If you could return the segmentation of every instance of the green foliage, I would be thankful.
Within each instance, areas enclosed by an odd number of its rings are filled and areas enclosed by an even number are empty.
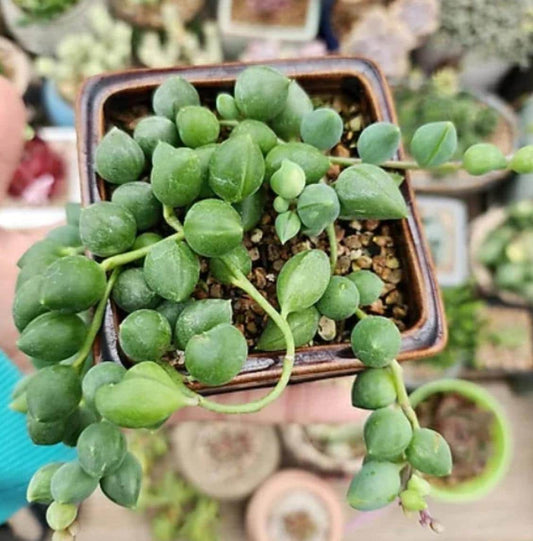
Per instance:
[[[431,168],[436,167],[450,160],[456,152],[457,146],[457,134],[453,122],[445,121],[424,124],[415,131],[410,143],[410,151],[413,156],[419,165],[425,168]]]
[[[487,143],[478,143],[468,148],[463,156],[463,166],[468,173],[474,175],[482,175],[489,172],[501,169],[505,169],[507,166],[507,160],[501,151],[494,145]]]
[[[49,526],[54,530],[64,530],[73,523],[77,516],[78,511],[76,506],[72,504],[62,504],[57,502],[53,502],[48,508],[46,514],[46,519]]]
[[[368,316],[357,323],[352,332],[351,337],[352,348],[354,353],[366,366],[374,368],[381,368],[388,365],[399,354],[401,343],[401,336],[399,330],[391,320],[381,316]]]
[[[345,277],[337,276],[333,276],[330,281],[324,293],[316,305],[320,313],[333,320],[345,320],[354,314],[359,304],[359,293],[357,288],[354,283]]]
[[[515,172],[521,174],[528,174],[533,173],[533,145],[529,145],[518,149],[511,159],[509,164],[511,169]]]
[[[51,493],[54,500],[62,504],[76,504],[81,502],[91,495],[98,485],[98,479],[91,476],[85,472],[77,461],[73,461],[62,465],[53,475],[51,481]]]
[[[221,93],[217,95],[216,102],[216,107],[217,111],[222,119],[229,120],[236,120],[239,116],[239,112],[235,103],[235,100],[232,95],[225,93]]]
[[[131,453],[127,453],[120,467],[114,472],[102,478],[100,482],[100,486],[105,495],[112,501],[124,507],[131,508],[135,506],[137,502],[141,488],[142,474],[142,468],[140,463]]]
[[[159,305],[162,299],[148,287],[145,279],[143,270],[139,268],[131,268],[122,272],[119,276],[113,288],[112,297],[115,303],[126,312],[130,313],[144,308],[153,309]]]
[[[274,147],[268,154],[265,159],[266,171],[266,176],[269,180],[275,172],[280,168],[284,160],[288,160],[294,162],[303,169],[307,183],[316,183],[323,177],[328,170],[330,165],[329,160],[319,150],[312,146],[301,142],[292,142]]]
[[[356,286],[360,295],[360,305],[365,306],[369,305],[378,300],[382,292],[383,292],[384,284],[380,277],[371,271],[365,270],[359,270],[349,274],[347,278],[351,280]]]
[[[180,108],[176,117],[176,123],[181,141],[187,146],[191,148],[195,148],[216,142],[219,135],[220,127],[217,118],[208,108],[195,105],[191,105]]]
[[[40,20],[47,20],[55,18],[71,8],[78,3],[79,0],[14,0],[16,5],[21,8],[24,12],[28,14],[31,19]]]
[[[285,244],[289,240],[296,236],[300,230],[301,226],[301,222],[300,219],[295,211],[287,211],[277,215],[275,222],[275,229],[281,244]]]
[[[406,455],[409,462],[415,469],[423,473],[434,476],[445,476],[450,474],[452,470],[452,457],[450,447],[441,435],[436,431],[426,428],[422,428],[414,431],[413,437],[406,450]]]
[[[291,200],[299,196],[305,187],[306,179],[304,170],[296,163],[289,160],[283,160],[280,167],[272,175],[270,179],[270,186],[275,193],[287,200]]]
[[[138,231],[143,231],[155,226],[161,220],[162,210],[161,204],[155,197],[150,184],[145,182],[131,182],[120,186],[113,192],[111,201],[129,210],[134,217],[136,222]]]
[[[125,368],[122,366],[112,362],[103,362],[90,368],[86,375],[84,377],[82,383],[82,392],[84,401],[90,406],[94,407],[95,394],[102,385],[119,383],[123,378],[126,372]]]
[[[224,284],[230,284],[234,282],[235,278],[234,274],[229,268],[226,263],[227,262],[234,266],[246,277],[252,270],[252,262],[249,253],[243,245],[240,245],[235,248],[220,258],[212,258],[210,261],[210,270],[211,274],[215,279]]]
[[[393,378],[391,374],[387,369],[379,368],[369,368],[357,375],[352,388],[352,405],[355,407],[372,410],[386,407],[396,402],[397,394]]]
[[[253,119],[245,119],[238,124],[232,131],[230,137],[242,135],[249,135],[254,143],[259,147],[265,156],[273,147],[277,145],[277,137],[270,127],[264,123]]]
[[[177,113],[183,107],[191,105],[200,105],[200,100],[197,90],[187,81],[183,78],[179,76],[174,76],[166,79],[155,91],[153,97],[152,104],[154,111],[157,115],[164,116],[173,121],[174,121]]]
[[[270,124],[272,128],[280,138],[287,140],[298,138],[300,135],[300,129],[303,118],[306,114],[313,111],[313,105],[310,98],[302,87],[294,80],[289,83],[286,103],[280,113],[270,120]]]
[[[43,275],[38,275],[31,278],[21,285],[16,293],[12,309],[12,314],[15,325],[20,332],[34,319],[49,310],[41,302],[41,291],[43,283]]]
[[[298,198],[297,207],[298,216],[306,228],[316,233],[320,233],[329,225],[333,223],[339,217],[340,211],[340,203],[335,190],[328,185],[319,183],[307,186],[302,192]]]
[[[173,121],[163,116],[152,115],[142,118],[136,125],[133,135],[134,139],[145,153],[146,158],[150,159],[159,142],[164,142],[172,146],[178,146],[179,138],[176,126]]]
[[[379,460],[395,460],[405,451],[410,444],[413,435],[410,422],[407,419],[401,409],[396,409],[389,407],[378,409],[372,413],[365,423],[364,432],[365,443],[369,457]]]
[[[52,503],[53,499],[51,492],[51,480],[56,471],[62,466],[62,462],[53,462],[45,465],[39,468],[33,475],[28,486],[26,497],[28,502],[32,503],[48,504]]]
[[[301,122],[300,132],[303,141],[321,150],[329,150],[339,143],[344,129],[344,125],[341,116],[335,111],[328,108],[319,108],[304,115]]]
[[[366,127],[360,134],[357,144],[357,151],[364,163],[379,165],[392,158],[397,151],[400,143],[401,135],[400,130],[396,125],[386,122],[376,122]]]

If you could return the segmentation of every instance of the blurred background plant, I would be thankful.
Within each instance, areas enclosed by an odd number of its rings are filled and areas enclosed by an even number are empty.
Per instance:
[[[13,0],[16,5],[27,15],[29,21],[38,20],[49,20],[65,12],[78,3],[79,0]]]

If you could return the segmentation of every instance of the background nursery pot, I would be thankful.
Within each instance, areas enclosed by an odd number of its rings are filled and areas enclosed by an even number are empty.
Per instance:
[[[149,70],[126,72],[94,77],[86,83],[78,103],[77,132],[82,194],[85,204],[108,199],[107,188],[94,169],[94,160],[97,143],[103,136],[112,119],[133,120],[131,115],[149,105],[153,90],[169,76],[179,74],[195,85],[203,101],[212,103],[219,92],[229,90],[246,64],[237,64]],[[401,189],[409,210],[409,218],[390,223],[391,231],[409,290],[406,295],[409,317],[402,338],[401,360],[415,359],[434,354],[444,345],[446,333],[444,317],[433,268],[422,233],[408,172]],[[312,95],[347,96],[359,105],[366,123],[380,120],[395,122],[395,113],[386,82],[376,67],[366,60],[354,58],[322,58],[309,60],[283,60],[270,63],[277,69],[294,78]],[[354,358],[349,343],[298,348],[291,382],[304,381],[352,374],[362,369],[362,363]],[[281,356],[270,353],[255,353],[250,355],[241,373],[225,386],[201,390],[210,393],[273,385],[281,373]],[[122,362],[118,346],[117,332],[119,320],[118,311],[109,303],[95,357]]]
[[[492,452],[480,474],[470,479],[453,484],[446,485],[441,482],[435,483],[429,478],[432,487],[431,496],[445,501],[460,502],[471,501],[484,497],[502,479],[508,468],[512,453],[512,442],[509,424],[499,403],[483,388],[473,383],[461,380],[451,379],[443,379],[426,384],[419,388],[410,395],[411,406],[415,407],[433,396],[441,394],[457,394],[474,403],[480,409],[488,412],[494,417],[490,429],[490,442],[492,446]]]

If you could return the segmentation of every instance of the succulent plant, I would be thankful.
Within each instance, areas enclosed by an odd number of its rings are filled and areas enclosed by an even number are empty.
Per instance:
[[[80,0],[14,0],[15,4],[27,14],[29,19],[40,20],[49,20],[63,13],[78,3]]]

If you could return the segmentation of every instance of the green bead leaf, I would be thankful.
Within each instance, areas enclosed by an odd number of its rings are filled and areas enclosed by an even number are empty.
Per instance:
[[[401,337],[400,332],[394,323],[390,320],[381,316],[368,316],[358,322],[352,331],[351,338],[352,349],[355,355],[368,367],[379,368],[386,366],[398,355],[401,345]]]
[[[335,190],[341,205],[341,217],[347,219],[399,219],[407,216],[407,207],[404,199],[398,187],[392,178],[385,171],[378,167],[370,164],[362,164],[352,166],[342,171],[334,185]]]
[[[277,143],[277,136],[271,128],[264,123],[253,119],[245,119],[238,124],[231,132],[230,137],[242,135],[249,135],[255,144],[259,146],[263,154],[267,154]]]
[[[423,167],[430,168],[436,167],[450,160],[457,150],[457,135],[455,127],[453,123],[448,121],[440,121],[426,124],[418,128],[413,136],[410,146],[411,153],[419,165]]]
[[[65,432],[62,440],[63,444],[71,447],[75,447],[79,437],[85,428],[86,428],[91,424],[98,421],[96,412],[91,408],[84,405],[80,405],[66,420],[65,425]]]
[[[519,174],[528,174],[533,173],[533,145],[527,145],[516,151],[510,161],[509,165],[511,170]]]
[[[26,416],[27,431],[33,443],[40,446],[53,445],[61,442],[65,434],[65,419],[61,419],[56,421],[45,422],[36,420],[29,412]]]
[[[340,211],[340,204],[335,190],[331,187],[325,184],[314,184],[306,187],[298,198],[297,207],[298,214],[303,224],[309,229],[319,233],[338,218]]]
[[[46,238],[56,242],[62,246],[73,247],[77,247],[81,246],[81,239],[79,235],[79,225],[70,225],[66,225],[60,226],[53,229],[47,234]]]
[[[278,136],[286,140],[294,139],[300,137],[300,128],[302,120],[305,115],[313,110],[313,105],[308,95],[297,82],[293,80],[290,83],[288,90],[288,95],[286,103],[281,112],[270,121],[271,126]]]
[[[320,313],[333,320],[338,321],[346,319],[354,314],[359,304],[359,293],[356,286],[348,278],[339,276],[333,276],[330,281],[324,293],[318,302],[317,307]]]
[[[169,322],[170,326],[173,331],[178,317],[181,312],[185,307],[187,303],[185,302],[178,302],[178,303],[166,300],[158,306],[156,310],[164,316],[166,317]]]
[[[150,178],[154,194],[161,203],[174,207],[186,206],[197,198],[202,187],[202,173],[199,156],[192,150],[187,148],[180,148],[176,149],[166,143],[160,142],[153,153],[153,166]]]
[[[280,196],[288,200],[295,199],[303,190],[306,184],[306,179],[304,170],[296,163],[289,160],[283,160],[279,169],[273,173],[270,179],[270,185],[273,191]]]
[[[470,146],[465,152],[463,156],[463,167],[470,175],[482,175],[497,170],[507,168],[507,160],[499,148],[492,144],[486,143],[480,143]]]
[[[176,385],[170,376],[164,368],[155,362],[147,361],[136,364],[129,369],[124,376],[124,380],[128,380],[138,378],[150,379],[158,382],[172,389],[176,389]]]
[[[182,107],[177,114],[176,119],[176,123],[180,138],[186,146],[194,148],[216,142],[218,138],[220,130],[218,119],[208,108],[195,105]]]
[[[31,278],[21,285],[16,293],[12,309],[12,314],[15,325],[20,333],[34,319],[49,310],[40,302],[43,283],[43,275],[40,274]]]
[[[161,204],[156,198],[153,193],[151,185],[146,182],[139,181],[137,182],[131,182],[124,185],[120,186],[113,192],[111,201],[129,210],[134,217],[139,231],[143,231],[154,226],[160,221],[162,214],[162,209]]]
[[[285,212],[289,210],[290,206],[290,202],[286,199],[280,196],[278,196],[274,199],[273,203],[273,207],[276,212],[280,214]]]
[[[67,224],[72,226],[79,227],[79,218],[81,210],[81,203],[67,202],[65,206],[66,218]]]
[[[82,390],[83,398],[87,405],[93,407],[95,395],[99,387],[107,384],[120,382],[123,378],[126,372],[125,368],[118,364],[111,362],[102,362],[90,368],[82,380]]]
[[[191,295],[199,279],[200,268],[198,258],[184,242],[177,242],[173,239],[167,239],[154,246],[145,258],[144,267],[144,275],[149,288],[165,299],[177,302],[183,301]]]
[[[141,465],[134,455],[128,452],[125,457],[120,467],[113,473],[102,478],[100,482],[101,489],[108,498],[115,503],[123,507],[132,508],[136,506],[140,494],[142,479],[142,469]]]
[[[401,482],[399,469],[395,464],[388,462],[383,462],[371,461],[364,464],[361,469],[354,477],[350,485],[347,496],[348,502],[352,508],[362,511],[369,511],[378,509],[386,506],[396,499],[401,489]]]
[[[80,235],[84,246],[97,256],[106,257],[127,251],[133,245],[136,236],[137,226],[134,215],[127,209],[115,203],[102,201],[83,208],[80,215]]]
[[[116,128],[112,128],[104,137],[98,145],[95,154],[95,164],[98,174],[104,179],[113,184],[121,184],[137,180],[143,171],[145,164],[145,156],[143,150],[136,141],[125,132]]]
[[[304,310],[293,312],[289,314],[287,321],[291,330],[295,343],[295,347],[300,347],[311,341],[317,332],[320,316],[316,308],[311,307]],[[286,346],[283,334],[279,328],[270,318],[257,343],[256,349],[260,351],[278,351],[283,350]]]
[[[260,221],[263,215],[266,198],[265,190],[260,188],[257,192],[239,202],[234,204],[233,206],[237,211],[241,217],[244,232],[245,231],[249,231],[255,228]]]
[[[172,334],[169,323],[165,317],[155,310],[142,309],[129,314],[121,323],[119,329],[119,339],[120,345],[126,355],[136,362],[149,361],[158,361],[170,348]]]
[[[176,146],[180,143],[176,126],[173,121],[163,116],[148,116],[141,119],[136,125],[133,136],[135,141],[139,144],[148,159],[150,159],[159,142],[164,142],[172,146]]]
[[[253,141],[249,135],[238,135],[228,139],[218,146],[212,156],[209,167],[210,171],[209,186],[219,197],[230,203],[238,202],[258,191],[264,178],[265,166],[263,156],[260,149]]]
[[[216,299],[203,299],[187,305],[181,313],[177,320],[175,330],[175,341],[178,348],[184,351],[187,344],[192,337],[207,331],[216,326],[223,323],[231,324],[233,314],[230,300]]]
[[[240,216],[236,210],[229,204],[217,199],[206,199],[196,203],[189,209],[184,222],[184,230],[186,241],[196,253],[208,257],[218,257],[230,251],[242,242],[243,234],[243,229]]]
[[[50,486],[52,477],[55,473],[64,463],[58,462],[54,462],[40,467],[33,475],[28,486],[26,496],[27,501],[31,503],[50,504],[53,500]]]
[[[239,112],[235,103],[233,96],[227,93],[222,93],[217,95],[216,102],[216,109],[222,119],[229,120],[234,120],[239,118]]]
[[[359,373],[356,378],[352,387],[352,405],[359,408],[372,410],[386,407],[392,404],[396,401],[397,395],[393,378],[391,374],[387,369],[377,368],[368,368],[363,372]]]
[[[211,158],[218,145],[215,143],[210,144],[199,147],[194,150],[200,161],[201,181],[201,189],[198,198],[201,199],[215,197],[215,194],[209,185],[209,166]]]
[[[406,455],[409,462],[415,469],[423,473],[434,476],[446,476],[450,474],[452,470],[452,456],[450,448],[445,439],[437,432],[427,428],[423,428],[415,430],[411,443],[406,450]]]
[[[62,254],[62,247],[60,243],[55,240],[49,239],[45,239],[35,242],[31,247],[27,249],[17,262],[17,267],[22,268],[29,266],[33,266],[42,262],[45,261],[46,263],[51,262],[59,258]]]
[[[321,150],[329,150],[339,143],[341,139],[344,127],[343,120],[335,110],[327,108],[320,108],[308,113],[303,117],[300,130],[301,136],[303,141]]]
[[[87,474],[81,467],[77,461],[73,461],[62,465],[54,474],[51,481],[51,493],[55,501],[64,504],[75,504],[80,503],[91,495],[98,485],[98,479]]]
[[[411,441],[412,435],[412,430],[411,425],[401,409],[386,408],[382,408],[373,412],[367,420],[364,427],[364,438],[369,456],[375,459],[382,460],[394,460],[403,453]]]
[[[122,272],[118,277],[112,291],[112,299],[121,309],[128,313],[143,309],[155,309],[160,303],[162,299],[152,290],[151,290],[146,282],[143,269],[139,268],[129,268]]]
[[[277,296],[284,315],[308,308],[317,302],[326,290],[330,279],[330,265],[328,256],[321,250],[315,249],[298,253],[286,262],[279,274],[277,282]]]
[[[156,114],[167,118],[173,121],[178,111],[183,107],[189,105],[200,105],[200,100],[197,90],[190,83],[180,76],[175,76],[167,79],[158,87],[154,93],[152,103],[153,108]]]
[[[391,123],[385,122],[378,122],[370,125],[363,130],[359,137],[357,144],[357,150],[359,155],[363,162],[378,165],[392,158],[397,151],[401,140],[401,133],[399,127]]]
[[[285,244],[289,240],[296,236],[300,230],[301,226],[301,221],[296,212],[292,211],[288,211],[277,215],[275,222],[275,226],[276,232],[280,240],[281,244]]]
[[[46,512],[46,517],[47,523],[51,529],[57,531],[64,530],[70,526],[76,519],[78,511],[76,505],[70,504],[62,504],[58,502],[53,502],[48,508]]]
[[[384,289],[384,283],[374,272],[366,270],[361,270],[350,273],[347,277],[349,279],[356,285],[360,295],[360,306],[366,306],[371,304],[378,300]]]
[[[304,171],[307,183],[316,183],[325,175],[330,166],[329,159],[316,148],[310,145],[299,142],[292,142],[274,147],[268,154],[265,161],[266,169],[266,177],[269,178],[281,167],[283,160],[289,160],[299,165]]]
[[[209,263],[210,273],[215,279],[224,284],[233,284],[236,278],[230,268],[226,265],[226,261],[230,262],[233,266],[237,267],[244,276],[246,276],[252,271],[252,263],[251,258],[247,250],[243,245],[240,245],[235,248],[220,258],[212,258]]]
[[[64,314],[56,312],[47,312],[32,320],[24,329],[17,342],[17,347],[27,355],[53,362],[64,360],[78,352],[82,345],[87,332],[86,324],[75,314]]]
[[[290,80],[278,71],[268,66],[252,66],[243,70],[236,79],[234,90],[235,101],[238,108],[245,117],[258,120],[265,121],[269,120],[280,114],[285,106],[287,99]]]
[[[212,328],[204,333],[195,335],[188,341],[185,351],[185,365],[191,376],[205,385],[214,386],[222,385],[230,381],[239,373],[245,362],[248,354],[248,349],[245,337],[234,327],[226,322]]]
[[[427,504],[422,496],[417,492],[413,490],[408,489],[400,493],[400,500],[402,507],[405,511],[418,512],[423,510],[427,508]]]

